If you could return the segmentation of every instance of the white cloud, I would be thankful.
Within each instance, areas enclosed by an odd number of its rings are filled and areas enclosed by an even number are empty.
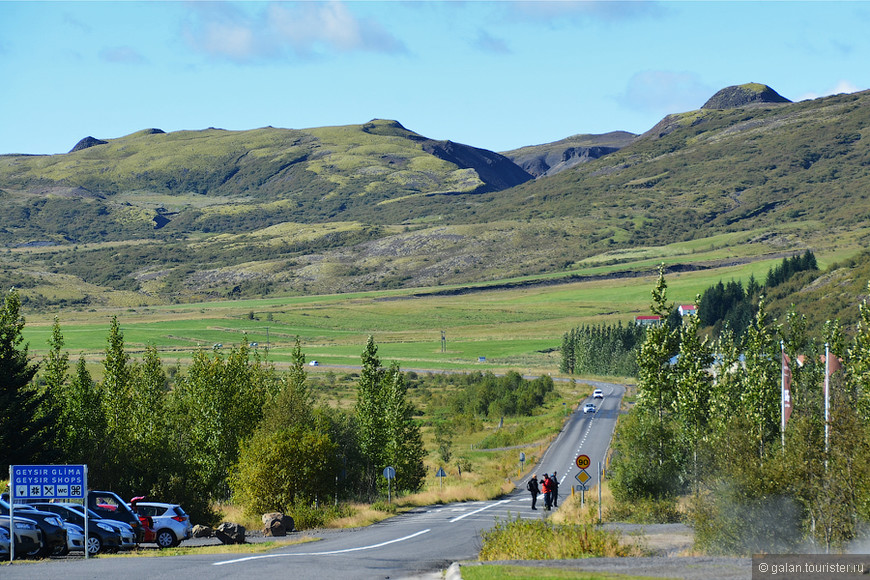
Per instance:
[[[645,112],[652,112],[662,114],[677,113],[698,109],[713,95],[715,91],[703,83],[695,73],[652,70],[637,73],[631,77],[624,92],[616,98],[619,103],[629,108]]]
[[[325,54],[360,51],[390,53],[406,53],[404,44],[375,21],[357,17],[344,2],[302,2],[291,4],[274,3],[256,13],[247,12],[231,4],[195,4],[185,28],[185,35],[189,43],[197,50],[218,58],[223,58],[237,62],[248,62],[289,56],[308,57]]]
[[[850,81],[844,80],[840,80],[834,87],[821,93],[809,92],[803,95],[797,99],[798,101],[807,100],[839,94],[851,93],[863,90]]]

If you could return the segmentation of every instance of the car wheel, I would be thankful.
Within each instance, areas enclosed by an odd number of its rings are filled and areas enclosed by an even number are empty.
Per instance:
[[[174,534],[171,530],[167,529],[162,529],[156,532],[156,543],[160,549],[172,547],[176,545],[176,539]]]
[[[95,555],[101,552],[102,548],[102,543],[99,537],[94,535],[95,536],[89,536],[87,542],[87,546],[88,554]]]
[[[47,549],[44,545],[34,550],[25,554],[26,558],[32,558],[36,559],[38,558],[42,558],[47,555]]]
[[[69,554],[70,550],[67,544],[63,546],[60,546],[55,548],[51,555],[55,557],[63,557]]]

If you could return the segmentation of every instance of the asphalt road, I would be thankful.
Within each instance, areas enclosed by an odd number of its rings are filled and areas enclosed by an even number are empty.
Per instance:
[[[508,496],[492,501],[466,502],[420,508],[368,527],[353,530],[323,531],[320,541],[276,549],[266,554],[248,555],[215,554],[167,557],[108,558],[49,560],[37,562],[18,562],[0,567],[0,577],[4,580],[57,578],[61,579],[122,578],[175,579],[202,576],[212,579],[251,577],[291,577],[302,580],[332,578],[352,579],[401,578],[418,577],[440,572],[456,561],[476,559],[480,547],[480,532],[493,526],[496,519],[546,517],[545,510],[532,511],[530,494],[524,489],[528,476],[517,484],[517,490]],[[591,465],[587,472],[591,478],[586,484],[591,487],[598,482],[597,463],[603,460],[614,429],[623,387],[605,383],[593,384],[604,390],[606,399],[594,401],[599,410],[593,414],[582,413],[583,401],[538,464],[528,473],[558,472],[562,497],[568,494],[579,470],[575,464],[576,457],[581,453],[589,456]]]

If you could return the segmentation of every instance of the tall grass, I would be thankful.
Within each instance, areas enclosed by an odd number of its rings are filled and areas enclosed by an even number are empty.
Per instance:
[[[593,557],[619,557],[645,555],[639,544],[623,543],[620,532],[605,530],[590,523],[576,524],[556,524],[549,521],[536,519],[525,519],[517,518],[497,522],[495,526],[482,534],[483,544],[479,556],[480,560],[520,560],[571,559]]]

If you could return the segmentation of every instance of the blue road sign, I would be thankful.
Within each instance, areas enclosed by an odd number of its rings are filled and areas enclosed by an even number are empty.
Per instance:
[[[15,499],[84,499],[87,485],[86,476],[87,469],[85,465],[19,465],[10,467],[10,488]]]

